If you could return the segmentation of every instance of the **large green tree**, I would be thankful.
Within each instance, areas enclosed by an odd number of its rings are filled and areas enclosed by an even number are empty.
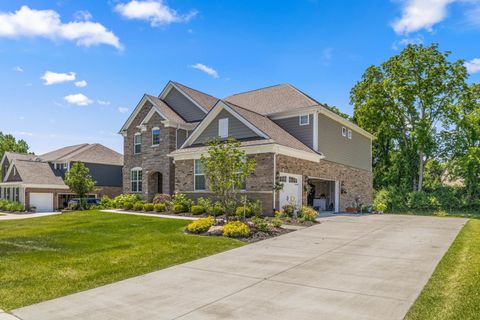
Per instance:
[[[75,162],[65,176],[64,182],[80,199],[80,206],[82,209],[85,208],[85,198],[88,194],[88,193],[92,192],[96,183],[93,179],[88,168],[84,164],[80,162]]]
[[[449,172],[454,178],[463,178],[468,195],[472,198],[476,198],[480,197],[480,84],[471,84],[464,93],[452,116],[451,130],[444,133],[445,147],[445,160],[448,164]]]
[[[463,60],[449,61],[450,52],[440,52],[436,43],[429,46],[417,45],[409,45],[397,55],[390,58],[379,66],[371,66],[366,70],[361,79],[351,91],[351,102],[354,106],[354,121],[362,127],[378,137],[374,142],[373,157],[375,186],[380,187],[393,185],[416,191],[422,190],[426,162],[439,156],[440,133],[448,128],[448,124],[456,108],[459,99],[466,86],[467,73]]]
[[[227,220],[231,213],[233,213],[239,201],[238,195],[246,178],[255,170],[256,162],[253,158],[248,157],[240,147],[240,143],[231,137],[224,141],[214,140],[208,144],[207,154],[201,156],[201,162],[207,183],[208,188],[214,193],[226,211]]]

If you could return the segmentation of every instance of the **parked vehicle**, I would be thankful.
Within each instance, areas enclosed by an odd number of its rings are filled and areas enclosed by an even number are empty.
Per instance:
[[[86,204],[89,205],[99,205],[101,204],[101,200],[96,198],[88,198],[84,199]],[[68,206],[71,207],[71,206],[80,205],[81,198],[73,198],[68,202]]]

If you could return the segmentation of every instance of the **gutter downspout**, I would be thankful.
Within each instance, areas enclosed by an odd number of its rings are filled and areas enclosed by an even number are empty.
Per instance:
[[[274,212],[276,209],[276,192],[275,188],[276,184],[276,162],[277,154],[275,151],[273,158],[273,188],[274,186],[273,193],[273,206]]]

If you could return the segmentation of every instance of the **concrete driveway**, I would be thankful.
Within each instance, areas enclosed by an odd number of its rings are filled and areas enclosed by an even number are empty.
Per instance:
[[[15,310],[14,314],[23,320],[87,319],[91,320],[122,319],[358,319],[402,319],[418,295],[453,240],[466,221],[466,219],[383,215],[369,216],[335,216],[322,219],[322,224],[272,239],[106,286]]]

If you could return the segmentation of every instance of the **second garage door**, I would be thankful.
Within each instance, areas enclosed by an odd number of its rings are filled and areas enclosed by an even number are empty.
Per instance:
[[[53,193],[30,193],[30,207],[36,207],[36,212],[53,212],[53,201],[54,197]]]

